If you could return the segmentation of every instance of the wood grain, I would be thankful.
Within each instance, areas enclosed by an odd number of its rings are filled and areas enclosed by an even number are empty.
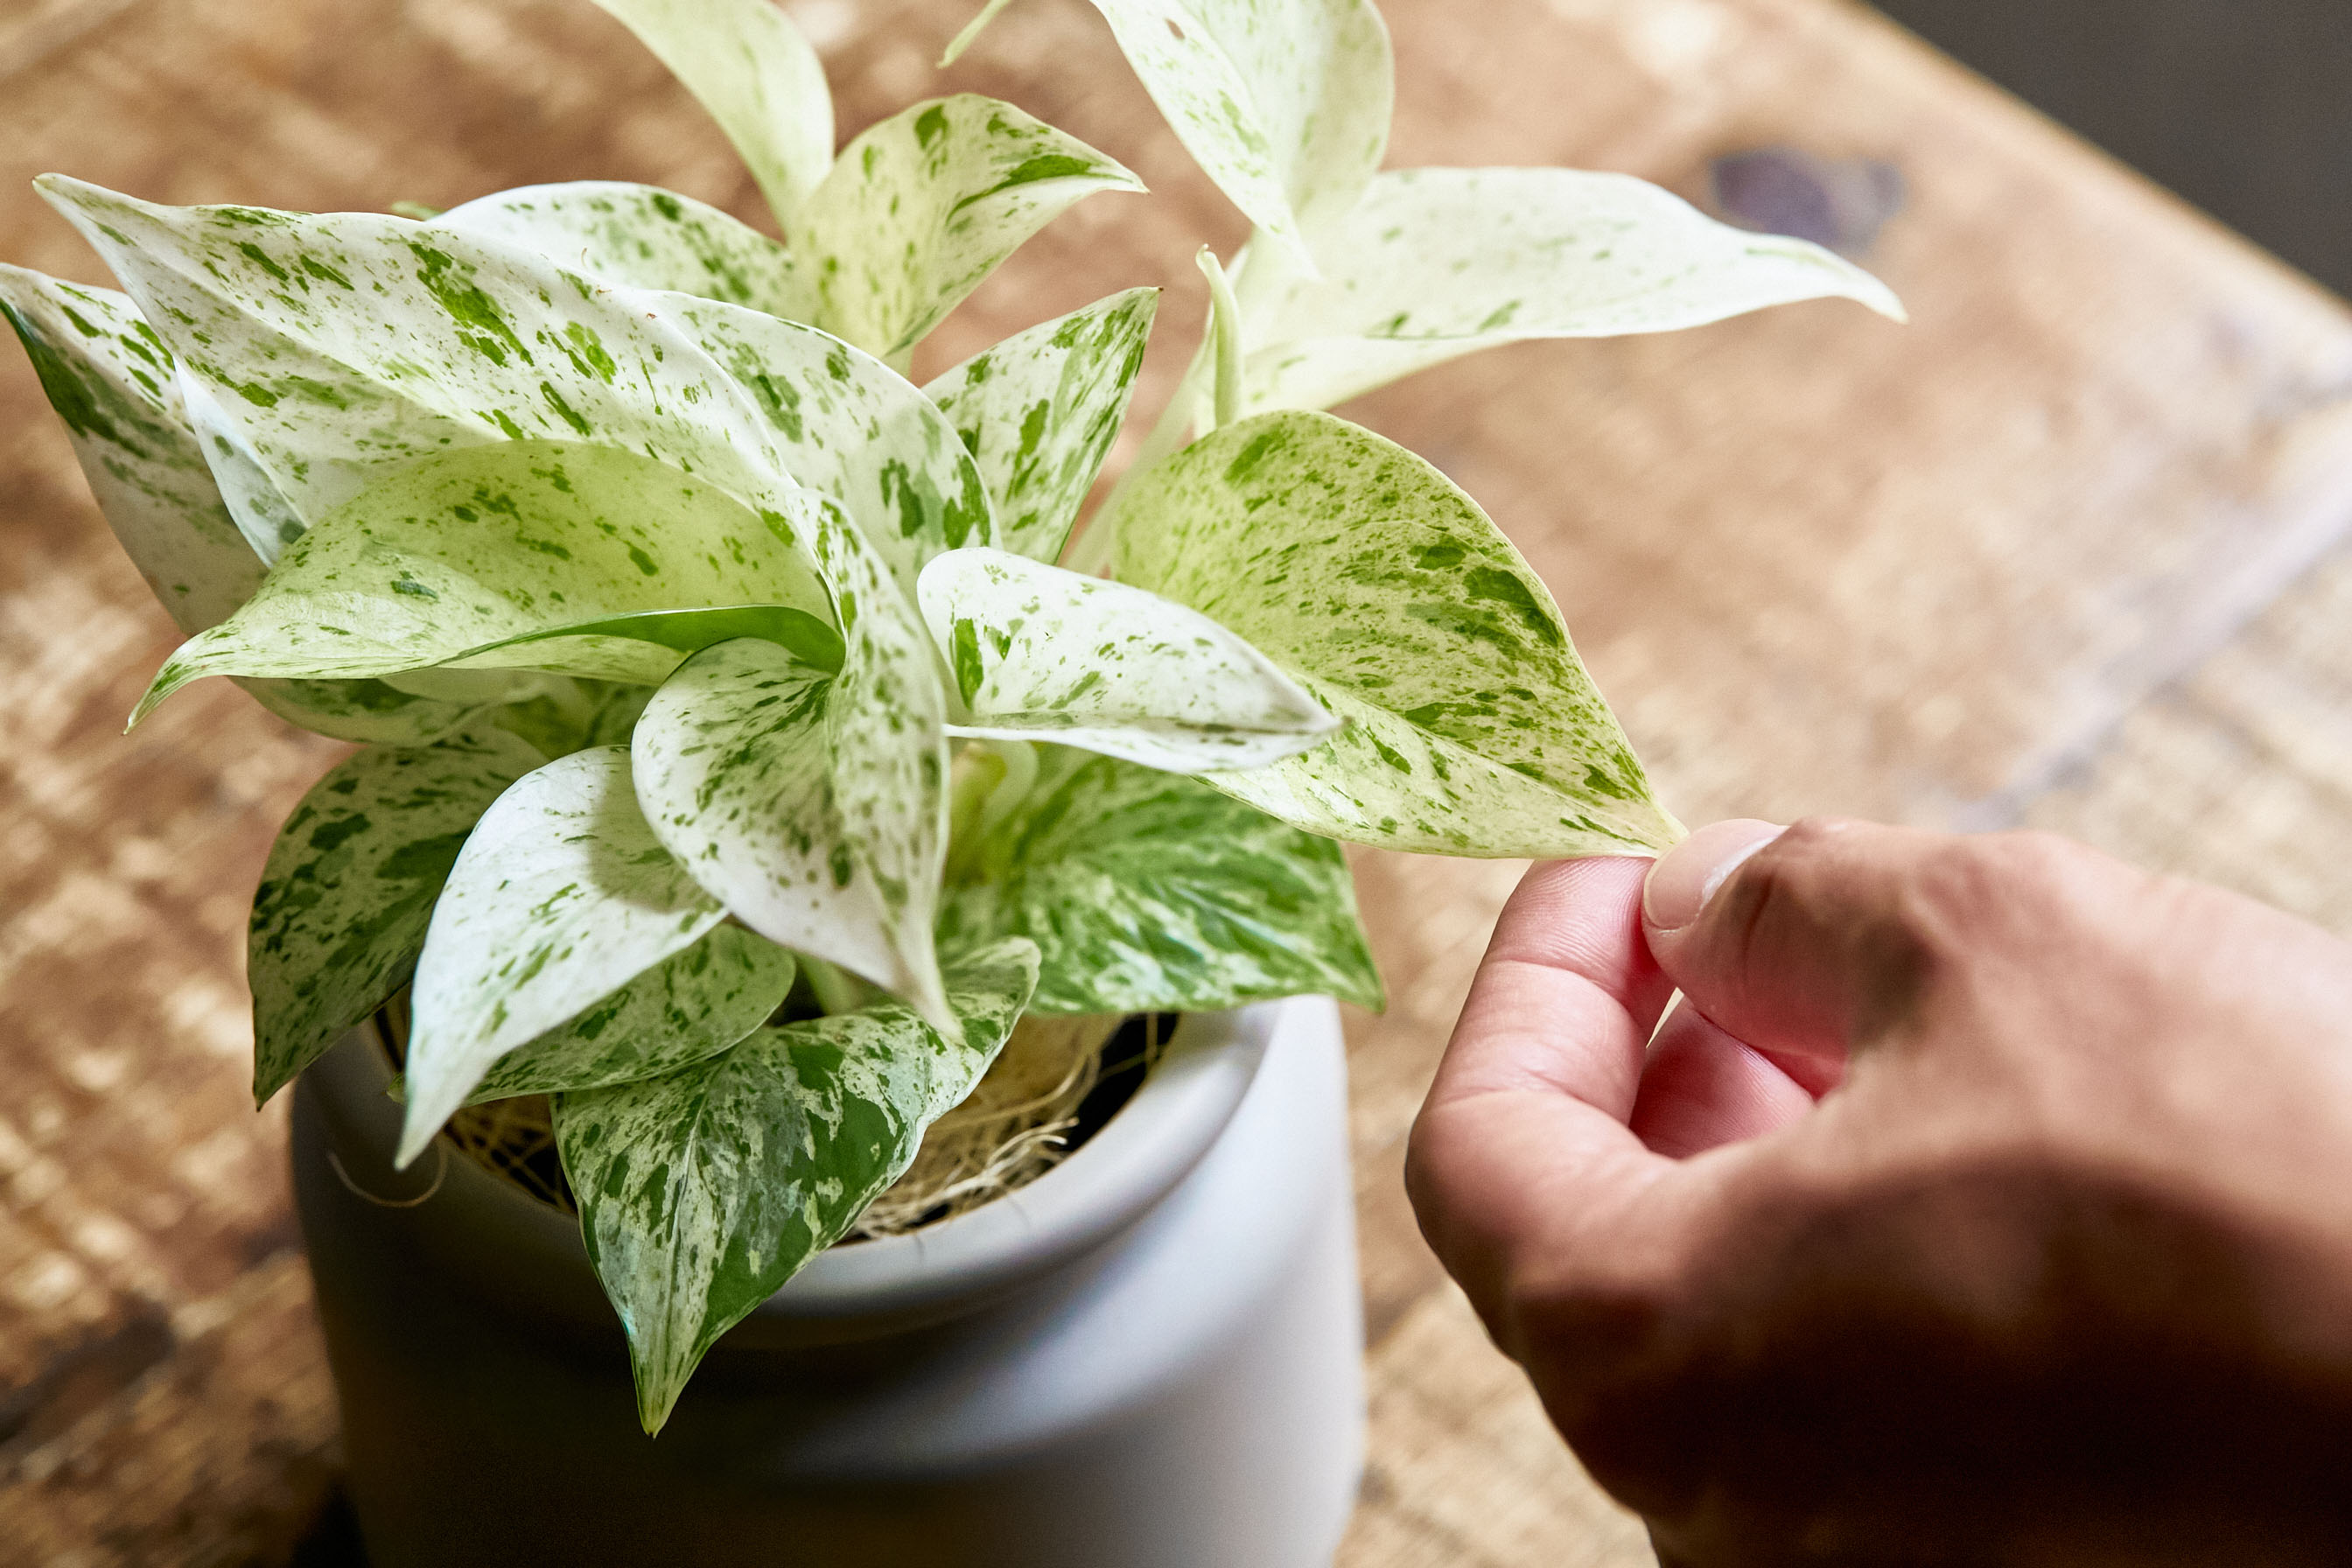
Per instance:
[[[1433,458],[1483,500],[1546,575],[1674,806],[1686,817],[1842,810],[1932,825],[2057,825],[2146,860],[2224,880],[2349,930],[2352,584],[2352,318],[2336,302],[1864,12],[1839,0],[1388,0],[1402,62],[1396,163],[1567,163],[1635,172],[1696,195],[1711,156],[1770,142],[1895,160],[1912,196],[1871,259],[1913,306],[1907,331],[1840,305],[1809,306],[1674,337],[1524,347],[1420,377],[1351,411]],[[239,950],[244,905],[275,825],[338,748],[284,729],[219,682],[186,693],[127,740],[118,727],[170,634],[100,526],[22,361],[0,363],[0,1563],[283,1563],[333,1481],[333,1417],[282,1188],[283,1121],[249,1108]],[[661,182],[751,216],[755,196],[715,131],[616,26],[574,0],[0,0],[0,258],[97,281],[96,263],[23,182],[54,167],[153,197],[324,208],[455,200],[515,183],[592,175]],[[1392,1005],[1351,1020],[1356,1142],[1374,1388],[1372,1462],[1347,1568],[1545,1568],[1648,1562],[1639,1529],[1593,1491],[1417,1239],[1398,1181],[1404,1133],[1516,867],[1361,855],[1356,863]],[[1107,148],[1144,175],[1155,194],[1082,205],[981,291],[925,353],[939,365],[1031,321],[1139,281],[1171,289],[1142,398],[1163,395],[1199,322],[1192,247],[1236,242],[1242,226],[1165,133],[1081,0],[1024,0],[944,79],[929,64],[969,7],[941,0],[794,0],[828,58],[847,132],[912,99],[951,88],[997,92]]]

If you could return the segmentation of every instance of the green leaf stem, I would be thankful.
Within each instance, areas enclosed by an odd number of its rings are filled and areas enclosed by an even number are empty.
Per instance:
[[[717,1058],[667,1077],[559,1097],[554,1118],[562,1163],[579,1201],[588,1254],[628,1333],[641,1420],[648,1433],[662,1426],[692,1370],[717,1339],[837,1238],[912,1160],[929,1123],[963,1099],[1002,1047],[1036,982],[1036,950],[1018,940],[972,955],[947,979],[953,1028],[938,1032],[897,1002],[758,1032]]]
[[[1325,993],[1378,1009],[1382,991],[1357,918],[1349,871],[1338,844],[1289,827],[1206,784],[1061,747],[1045,746],[1034,783],[987,836],[965,875],[950,883],[943,907],[940,938],[949,953],[1014,934],[1035,942],[1042,958],[1033,1011],[1055,1014],[1214,1010],[1271,997]]]
[[[950,728],[952,734],[1013,740],[1049,740],[1158,768],[1187,773],[1261,767],[1318,745],[1339,726],[1314,698],[1245,640],[1194,610],[1128,584],[1104,582],[1001,551],[967,549],[938,556],[920,581],[920,605],[937,644],[949,654],[967,716]]]
[[[1580,661],[1548,588],[1473,501],[1428,463],[1393,443],[1327,415],[1293,412],[1260,416],[1221,429],[1142,476],[1121,500],[1115,576],[1190,605],[1247,638],[1349,723],[1328,744],[1260,771],[1214,774],[1218,787],[1310,832],[1401,849],[1469,856],[1551,858],[1658,852],[1680,839],[1681,828],[1654,801],[1641,765]]]
[[[256,1102],[262,1103],[406,983],[423,947],[436,901],[474,825],[502,792],[544,762],[539,752],[509,733],[487,729],[416,749],[369,748],[343,762],[310,791],[287,822],[271,850],[253,907],[248,937],[247,975],[254,1000]]]

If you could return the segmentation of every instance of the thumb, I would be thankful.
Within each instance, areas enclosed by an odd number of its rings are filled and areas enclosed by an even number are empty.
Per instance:
[[[1849,1051],[1875,1038],[1908,1012],[1926,966],[1914,898],[1923,866],[1953,840],[1940,835],[1840,820],[1811,820],[1785,830],[1759,821],[1727,821],[1701,830],[1657,864],[1646,882],[1643,903],[1644,935],[1661,968],[1702,1016],[1752,1047],[1774,1056],[1843,1060]]]

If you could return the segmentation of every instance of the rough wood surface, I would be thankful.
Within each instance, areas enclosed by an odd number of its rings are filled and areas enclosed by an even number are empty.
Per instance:
[[[2352,926],[2352,655],[2340,630],[2352,605],[2352,320],[2338,304],[1842,0],[1387,0],[1402,58],[1397,163],[1561,163],[1632,171],[1696,194],[1710,156],[1771,142],[1895,159],[1912,197],[1871,260],[1910,300],[1910,330],[1825,304],[1668,338],[1522,348],[1430,374],[1354,410],[1443,464],[1483,500],[1547,575],[1672,803],[1686,818],[1832,810],[1963,826],[2036,821]],[[334,1420],[283,1191],[283,1121],[246,1101],[241,914],[274,825],[337,749],[285,730],[219,682],[194,689],[127,740],[118,724],[171,638],[96,518],[22,360],[0,352],[0,1562],[78,1567],[286,1563],[333,1484]],[[754,196],[710,126],[613,24],[574,0],[0,0],[0,258],[97,280],[96,263],[23,183],[53,167],[159,198],[367,207],[584,175],[655,180],[751,214]],[[1548,1568],[1647,1562],[1639,1530],[1591,1489],[1419,1243],[1398,1184],[1402,1138],[1515,867],[1364,856],[1358,865],[1393,1005],[1352,1022],[1356,1135],[1374,1384],[1372,1463],[1347,1568]],[[1024,0],[944,82],[1004,95],[1120,155],[1156,194],[1087,203],[1029,249],[940,334],[935,363],[1116,287],[1158,281],[1173,289],[1145,400],[1165,389],[1198,319],[1190,251],[1240,226],[1164,133],[1081,0]],[[833,70],[845,130],[941,87],[929,62],[969,7],[944,0],[793,0]]]

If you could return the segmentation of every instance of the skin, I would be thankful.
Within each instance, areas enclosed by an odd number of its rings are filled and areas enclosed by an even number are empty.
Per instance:
[[[2352,1563],[2352,949],[2306,923],[2214,889],[2147,875],[2066,841],[2031,834],[1965,838],[1842,821],[1717,824],[1659,863],[1598,861],[1536,867],[1506,910],[1412,1139],[1407,1178],[1424,1233],[1600,1483],[1646,1519],[1666,1568],[1760,1564]],[[1675,988],[1686,1001],[1652,1035]]]

